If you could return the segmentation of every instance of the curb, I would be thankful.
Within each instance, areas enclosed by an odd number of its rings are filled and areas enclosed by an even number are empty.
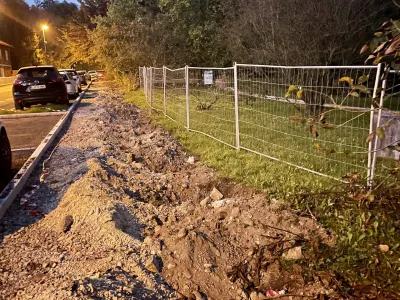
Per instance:
[[[37,113],[19,114],[12,114],[0,115],[0,119],[12,119],[27,118],[42,117],[47,116],[51,116],[64,115],[68,113],[68,111],[60,111],[62,112],[57,112],[41,113]],[[70,109],[72,107],[71,105]]]
[[[73,104],[53,128],[33,153],[14,177],[8,184],[0,194],[0,219],[3,217],[6,211],[11,204],[22,190],[30,175],[38,163],[44,153],[50,146],[66,122],[68,118],[75,109],[80,102],[87,91],[91,87],[91,82],[85,89],[81,95],[77,98]]]

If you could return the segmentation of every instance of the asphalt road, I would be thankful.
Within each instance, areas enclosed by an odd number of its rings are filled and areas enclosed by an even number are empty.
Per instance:
[[[8,85],[4,86],[0,86],[0,109],[10,109],[14,108],[14,106],[12,94],[12,85]]]
[[[6,119],[2,119],[2,121],[5,125],[12,149],[14,150],[12,154],[13,161],[12,172],[4,179],[0,179],[0,191],[4,188],[9,181],[18,171],[33,152],[34,150],[20,150],[23,149],[36,148],[47,135],[62,116],[58,115],[56,116],[38,116],[26,118]]]

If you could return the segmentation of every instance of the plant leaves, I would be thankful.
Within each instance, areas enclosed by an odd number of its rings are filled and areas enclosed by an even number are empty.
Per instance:
[[[361,92],[362,93],[366,94],[370,94],[370,92],[369,88],[363,85],[356,85],[354,88],[354,90],[357,90]]]
[[[381,32],[375,32],[375,34],[373,34],[377,37],[379,37],[383,35],[383,32],[379,31]]]
[[[312,125],[310,127],[310,132],[316,137],[320,136],[319,135],[316,127]]]
[[[325,147],[324,149],[319,143],[316,143],[315,145],[318,150],[321,151],[325,151]]]
[[[358,83],[359,85],[367,81],[368,81],[369,77],[368,75],[363,75],[358,78]]]
[[[352,91],[354,92],[352,92],[348,95],[355,97],[359,97],[360,96],[358,92]]]
[[[362,54],[366,53],[369,49],[369,45],[367,44],[365,44],[362,48],[360,52],[360,54]]]
[[[303,90],[301,89],[300,88],[297,92],[297,97],[298,99],[302,99],[303,94]]]
[[[393,41],[390,45],[386,50],[384,54],[385,55],[389,55],[397,51],[398,50],[400,50],[400,38],[397,38],[397,40]]]
[[[345,76],[347,77],[343,77],[339,79],[339,82],[347,82],[352,88],[353,86],[354,80],[352,78]]]
[[[285,95],[285,98],[288,98],[293,92],[297,91],[297,87],[295,85],[291,85],[291,87],[290,85]]]
[[[328,124],[324,124],[321,126],[325,129],[334,129],[335,127],[335,125],[333,124],[326,123]]]
[[[376,130],[376,134],[382,141],[385,137],[385,132],[383,128],[382,127],[378,127]]]
[[[304,121],[304,118],[300,116],[289,116],[289,120],[294,121]]]
[[[367,136],[366,143],[368,143],[372,141],[375,136],[375,134],[377,133],[373,132],[371,133]]]

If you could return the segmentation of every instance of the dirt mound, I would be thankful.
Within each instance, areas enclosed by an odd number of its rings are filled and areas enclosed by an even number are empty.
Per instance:
[[[285,293],[315,295],[328,292],[320,281],[306,282],[302,268],[296,262],[308,256],[303,246],[308,243],[331,243],[330,237],[312,220],[296,216],[248,188],[218,178],[213,170],[198,163],[187,162],[188,157],[176,140],[164,131],[152,125],[145,113],[133,105],[121,103],[121,95],[110,87],[97,84],[102,90],[97,97],[84,100],[48,165],[49,173],[31,201],[47,198],[39,209],[47,214],[41,221],[6,237],[0,250],[0,298],[69,299],[73,298],[136,299],[170,299],[187,297],[193,299],[265,299],[268,289]],[[30,184],[38,184],[39,176],[32,178]]]

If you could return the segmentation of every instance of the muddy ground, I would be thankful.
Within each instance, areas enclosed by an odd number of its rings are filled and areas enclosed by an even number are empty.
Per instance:
[[[215,171],[189,156],[176,140],[164,130],[152,124],[147,113],[130,104],[122,104],[122,97],[114,84],[98,82],[94,84],[65,129],[51,157],[35,171],[20,198],[16,200],[0,223],[0,299],[263,299],[275,296],[289,299],[318,298],[323,294],[335,296],[335,286],[328,280],[317,276],[307,281],[298,260],[308,258],[305,243],[330,245],[335,241],[311,219],[296,216],[252,189],[218,177]],[[44,157],[49,157],[51,150]]]

